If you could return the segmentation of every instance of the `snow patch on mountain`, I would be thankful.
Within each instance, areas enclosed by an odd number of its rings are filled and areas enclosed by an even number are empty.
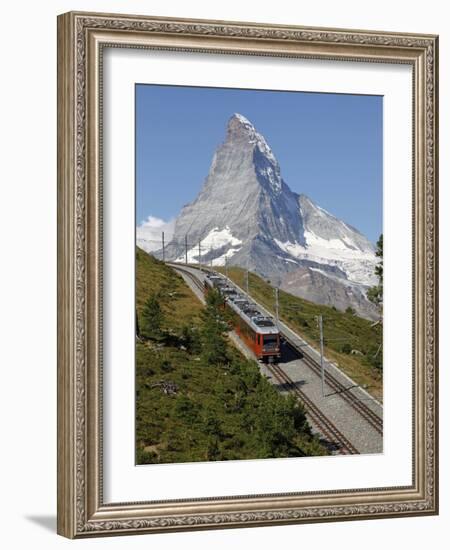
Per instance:
[[[214,250],[228,244],[234,247],[237,245],[243,244],[241,240],[233,236],[228,225],[224,229],[220,230],[216,226],[201,242],[201,244],[207,247],[210,247]]]
[[[363,251],[358,248],[349,237],[326,239],[319,237],[310,231],[306,230],[304,234],[306,245],[304,246],[296,242],[280,242],[277,238],[274,241],[280,249],[298,260],[306,260],[338,267],[344,272],[350,281],[361,284],[365,286],[372,286],[376,284],[377,280],[374,271],[377,260],[375,255],[370,251]]]
[[[225,265],[225,261],[230,258],[241,249],[242,241],[234,236],[231,232],[229,226],[225,226],[221,231],[217,226],[211,230],[206,237],[199,241],[199,243],[188,249],[187,256],[188,263],[210,263],[214,266],[218,266]],[[176,262],[186,262],[186,255],[184,254],[175,259]],[[224,250],[223,254],[217,255],[217,252],[221,252]]]

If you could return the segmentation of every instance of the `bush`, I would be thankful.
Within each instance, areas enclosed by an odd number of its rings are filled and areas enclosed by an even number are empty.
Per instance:
[[[162,361],[160,367],[163,372],[168,373],[166,372],[171,372],[174,370],[169,360],[165,359],[163,360]]]
[[[181,337],[184,345],[187,349],[189,353],[196,353],[200,352],[201,348],[201,344],[199,336],[197,332],[192,327],[188,325],[184,325],[182,328]]]
[[[209,412],[203,419],[202,426],[202,431],[206,434],[213,436],[222,436],[221,428],[221,424],[213,412]]]
[[[348,343],[344,343],[341,347],[341,351],[346,354],[350,354],[352,350],[351,345]]]
[[[222,457],[219,446],[217,437],[212,437],[208,440],[207,447],[206,456],[207,460],[220,460]]]
[[[181,451],[183,448],[183,441],[180,435],[176,429],[172,428],[168,431],[167,436],[167,451]]]
[[[157,453],[153,452],[154,451],[149,452],[144,450],[145,449],[141,447],[137,447],[136,452],[136,463],[139,464],[149,464],[158,463],[159,461]]]
[[[370,346],[365,357],[368,364],[378,370],[382,370],[383,366],[383,354],[382,347],[376,346]]]
[[[196,408],[194,404],[188,397],[184,396],[177,397],[175,408],[175,415],[180,419],[185,419],[190,421],[190,422],[195,420],[197,416]]]

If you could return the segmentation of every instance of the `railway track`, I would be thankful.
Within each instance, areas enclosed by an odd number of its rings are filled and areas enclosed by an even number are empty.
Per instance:
[[[383,433],[383,419],[375,413],[369,406],[353,394],[349,393],[349,389],[333,375],[329,372],[325,370],[325,382],[338,394],[363,418],[372,426],[374,430],[381,434]],[[321,366],[316,360],[302,350],[282,331],[280,331],[285,341],[290,347],[308,366],[318,377],[321,377]]]
[[[363,401],[355,395],[349,392],[349,388],[347,387],[332,374],[328,371],[325,371],[325,381],[329,387],[342,397],[349,405],[352,409],[356,411],[375,431],[381,435],[383,434],[383,419],[375,412]],[[279,330],[284,339],[297,356],[302,359],[317,376],[321,378],[321,366],[315,359],[306,353],[296,345],[283,330]]]
[[[297,396],[302,402],[311,421],[322,434],[330,445],[343,454],[359,454],[359,452],[347,438],[294,382],[275,362],[266,366],[278,383],[285,386],[287,390]]]
[[[279,383],[283,384],[303,402],[312,421],[323,434],[345,454],[355,454],[359,452],[345,436],[321,411],[282,369],[279,364],[268,364],[267,368]],[[383,420],[365,403],[353,394],[349,393],[349,389],[332,374],[326,370],[325,380],[329,387],[342,397],[349,405],[355,411],[381,436],[383,432]],[[284,331],[280,330],[282,336],[289,347],[317,376],[321,378],[321,368],[319,363],[296,344]],[[178,266],[172,266],[187,276],[199,290],[203,292],[203,286],[196,275],[189,270]]]
[[[179,271],[183,273],[190,278],[197,288],[203,293],[204,289],[203,285],[201,283],[197,277],[188,270],[183,268],[176,265],[177,266],[172,266],[174,269]]]

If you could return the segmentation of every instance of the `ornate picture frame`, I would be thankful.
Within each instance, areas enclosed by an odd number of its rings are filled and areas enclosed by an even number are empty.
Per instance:
[[[438,191],[438,36],[246,23],[71,12],[58,16],[58,533],[69,538],[204,529],[426,515],[438,514],[438,275]],[[155,501],[150,493],[146,502],[104,502],[102,381],[103,377],[103,309],[102,188],[103,184],[102,121],[103,52],[105,48],[127,48],[257,56],[401,64],[411,65],[413,78],[412,226],[413,244],[413,356],[412,481],[411,485],[309,492],[199,498]]]

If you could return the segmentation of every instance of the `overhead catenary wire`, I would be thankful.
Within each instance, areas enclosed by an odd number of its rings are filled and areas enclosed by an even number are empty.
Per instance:
[[[174,249],[177,254],[177,258],[180,262],[182,257],[185,264],[189,263],[190,257],[192,257],[192,262],[200,265],[204,257],[208,257],[209,262],[212,267],[213,263],[213,253],[216,247],[214,241],[212,243],[209,247],[209,251],[204,249],[207,248],[201,241],[191,242],[187,233],[183,240],[171,240],[167,243],[166,235],[162,231],[160,239],[152,238],[144,238],[143,242],[152,246],[148,252],[162,258],[162,261],[166,261],[168,255],[173,255]],[[198,256],[191,256],[194,249],[198,249]]]

